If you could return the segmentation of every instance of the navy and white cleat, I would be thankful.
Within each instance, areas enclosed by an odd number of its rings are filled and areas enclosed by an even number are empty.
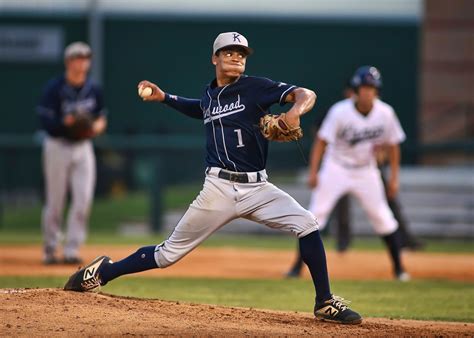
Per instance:
[[[112,264],[110,257],[104,256],[100,256],[93,261],[88,265],[80,269],[70,277],[68,281],[64,287],[64,290],[70,291],[85,292],[98,292],[103,284],[101,278],[101,271],[106,264]]]

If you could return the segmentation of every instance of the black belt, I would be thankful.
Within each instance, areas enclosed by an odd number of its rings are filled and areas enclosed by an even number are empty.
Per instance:
[[[243,173],[233,172],[221,169],[218,174],[218,178],[228,180],[232,182],[243,183],[249,183],[249,178],[247,173]],[[262,181],[261,177],[260,172],[257,172],[257,177],[256,182],[260,182]],[[209,167],[208,170],[210,169]]]
[[[87,140],[89,140],[89,138],[78,140],[71,139],[64,136],[51,136],[49,137],[57,141],[59,141],[65,143],[69,145],[73,145],[81,143]]]

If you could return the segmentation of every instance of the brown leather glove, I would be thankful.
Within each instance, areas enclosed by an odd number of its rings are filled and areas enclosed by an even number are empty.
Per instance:
[[[286,121],[286,113],[283,113],[279,115],[274,115],[268,114],[262,117],[259,125],[262,133],[265,138],[272,141],[287,142],[294,141],[299,139],[303,137],[303,132],[300,126],[296,127],[290,127]]]
[[[71,126],[67,127],[66,132],[69,139],[77,141],[86,139],[90,138],[94,136],[93,126],[94,120],[91,115],[75,115],[75,122]]]

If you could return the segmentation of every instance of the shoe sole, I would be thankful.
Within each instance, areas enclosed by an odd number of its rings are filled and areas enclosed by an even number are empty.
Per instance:
[[[335,320],[330,318],[318,316],[315,316],[315,319],[319,321],[333,323],[338,324],[353,325],[357,325],[362,323],[363,322],[363,318],[356,319],[351,321],[345,321]]]
[[[46,266],[56,265],[60,265],[62,263],[59,261],[50,261],[46,262],[41,263]]]

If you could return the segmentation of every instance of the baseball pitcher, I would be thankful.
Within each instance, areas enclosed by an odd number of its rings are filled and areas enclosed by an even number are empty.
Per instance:
[[[291,141],[302,137],[299,118],[314,106],[316,95],[310,90],[281,82],[276,82],[269,79],[244,75],[247,58],[253,52],[244,36],[236,32],[228,32],[217,35],[213,47],[212,62],[215,67],[216,78],[207,86],[200,99],[189,99],[163,92],[157,85],[144,80],[138,85],[145,101],[159,101],[193,118],[200,120],[206,132],[206,165],[203,189],[192,203],[167,240],[160,244],[141,248],[137,252],[114,264],[107,255],[99,257],[90,264],[71,276],[65,287],[66,290],[81,291],[93,290],[122,275],[157,268],[165,268],[177,262],[201,243],[213,233],[231,220],[241,217],[253,220],[269,227],[293,233],[299,238],[302,256],[311,271],[316,292],[316,302],[314,310],[316,318],[340,323],[357,324],[362,322],[361,316],[348,308],[343,299],[331,294],[329,284],[325,253],[314,216],[297,203],[293,198],[269,182],[265,167],[268,150],[268,140]],[[269,114],[269,107],[276,104],[293,103],[287,113],[276,116]]]

